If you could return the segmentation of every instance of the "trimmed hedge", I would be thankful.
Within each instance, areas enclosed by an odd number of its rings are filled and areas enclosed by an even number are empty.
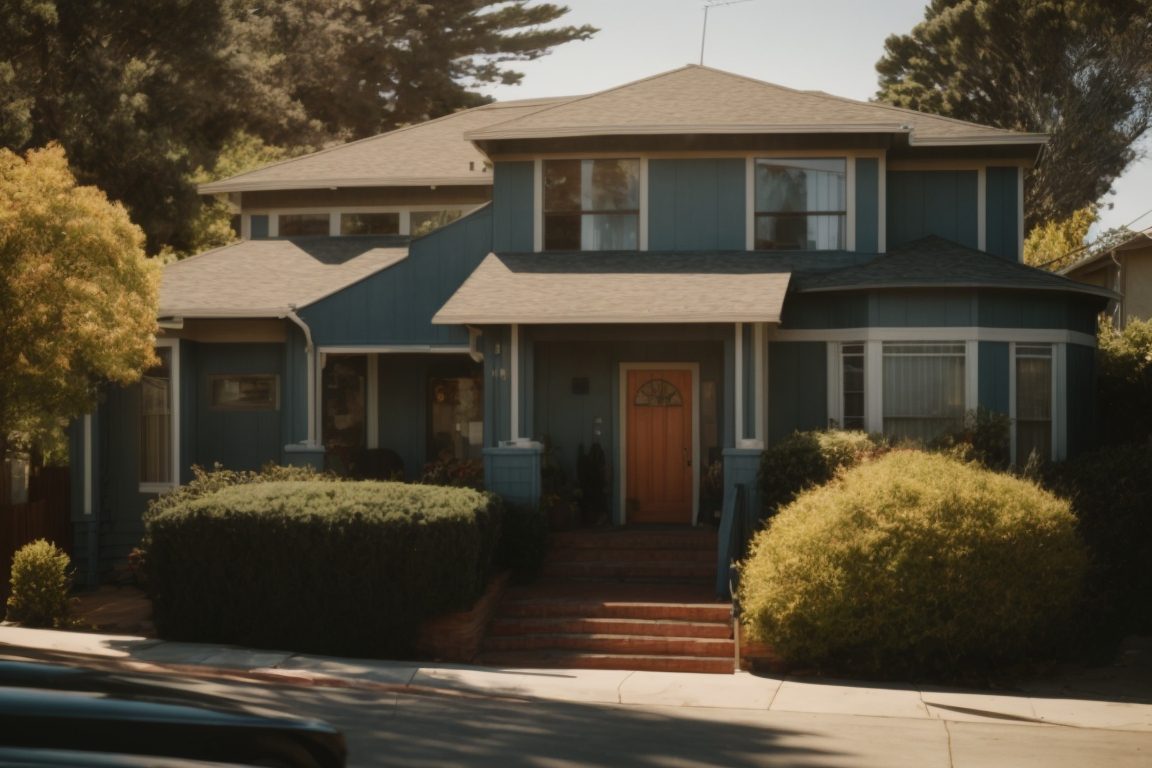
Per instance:
[[[156,511],[148,520],[149,563],[156,627],[162,636],[177,639],[234,643],[323,653],[394,657],[410,655],[420,622],[435,614],[468,607],[484,589],[499,537],[502,508],[498,497],[473,490],[381,482],[271,481],[228,487]]]
[[[42,538],[21,546],[14,554],[11,567],[11,593],[7,600],[7,620],[19,622],[26,627],[63,627],[68,623],[69,597],[72,581],[71,563],[68,555],[53,543]]]
[[[753,639],[769,643],[788,663],[844,672],[886,676],[966,677],[1025,660],[1031,654],[1047,654],[1077,604],[1086,558],[1068,504],[1028,482],[937,454],[898,450],[848,470],[829,484],[801,495],[756,536],[749,560],[743,566],[740,593],[745,625]]]

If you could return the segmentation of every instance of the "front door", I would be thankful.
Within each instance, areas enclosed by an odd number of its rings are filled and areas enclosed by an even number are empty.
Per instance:
[[[693,520],[693,471],[693,369],[671,367],[656,369],[626,369],[626,439],[625,510],[627,523],[668,523],[691,524]]]

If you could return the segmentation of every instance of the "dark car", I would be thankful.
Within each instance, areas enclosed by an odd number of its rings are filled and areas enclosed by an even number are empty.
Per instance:
[[[331,725],[318,720],[263,714],[229,701],[135,675],[38,662],[0,661],[0,748],[67,751],[159,756],[186,760],[299,768],[324,768],[344,766],[347,752],[343,735]],[[4,760],[0,751],[0,764],[13,764]]]

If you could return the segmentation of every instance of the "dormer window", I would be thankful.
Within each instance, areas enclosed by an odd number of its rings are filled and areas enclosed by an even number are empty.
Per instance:
[[[828,250],[845,248],[846,216],[846,160],[842,158],[758,158],[755,163],[755,250]]]
[[[543,248],[548,251],[637,250],[639,241],[639,214],[640,160],[630,159],[547,160],[543,162]]]
[[[329,215],[325,213],[301,213],[297,214],[279,214],[279,237],[320,236],[327,236],[329,232]]]
[[[340,235],[395,235],[400,233],[400,214],[396,212],[362,212],[360,213],[343,213],[340,217]]]

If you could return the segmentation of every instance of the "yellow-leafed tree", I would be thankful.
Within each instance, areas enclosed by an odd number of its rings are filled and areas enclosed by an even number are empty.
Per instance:
[[[77,185],[61,147],[50,145],[22,156],[0,148],[0,458],[14,439],[58,434],[67,419],[84,413],[94,405],[102,382],[131,383],[153,362],[159,276],[158,266],[146,258],[143,234],[120,204],[111,203],[99,188]]]

